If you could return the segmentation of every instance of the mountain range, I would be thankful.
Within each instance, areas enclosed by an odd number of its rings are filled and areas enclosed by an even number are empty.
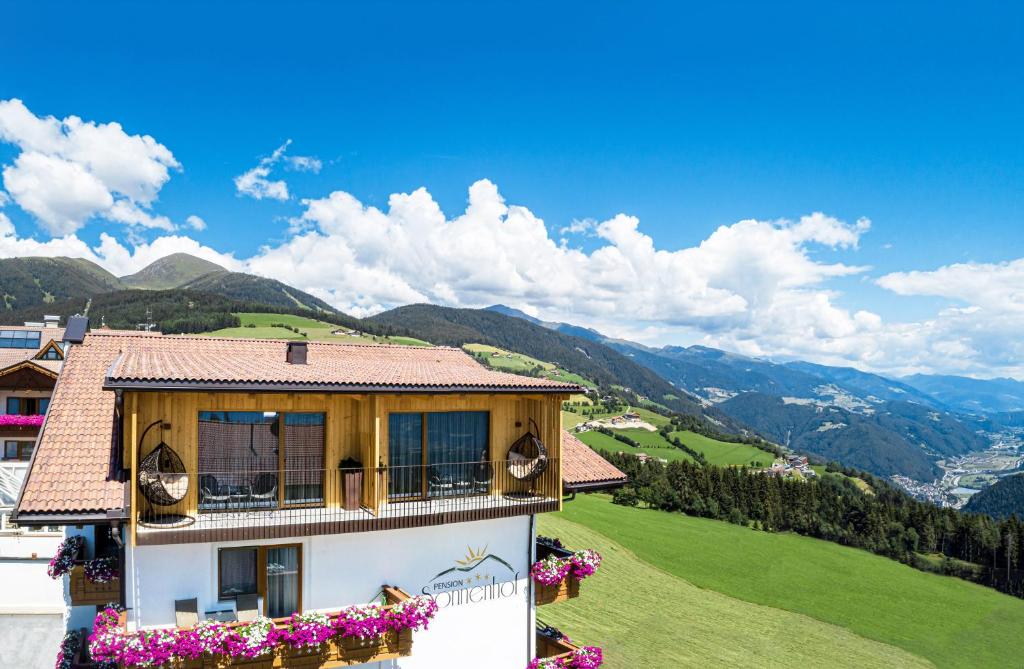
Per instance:
[[[133,327],[149,321],[165,332],[203,332],[238,325],[237,312],[262,311],[302,314],[376,334],[405,334],[444,345],[488,344],[552,363],[630,397],[642,397],[705,422],[709,428],[726,433],[757,434],[788,447],[882,475],[901,474],[928,481],[940,473],[935,461],[987,447],[986,431],[1024,426],[1024,384],[1011,379],[982,380],[931,375],[891,378],[846,367],[835,367],[799,361],[773,362],[702,346],[649,347],[568,323],[543,321],[504,304],[482,309],[459,309],[423,304],[402,306],[362,320],[346,315],[316,297],[272,279],[232,271],[188,254],[173,254],[127,276],[119,277],[86,260],[63,258],[13,258],[0,261],[0,281],[5,307],[0,316],[4,324],[40,319],[44,313],[70,314],[83,312],[111,327]]]

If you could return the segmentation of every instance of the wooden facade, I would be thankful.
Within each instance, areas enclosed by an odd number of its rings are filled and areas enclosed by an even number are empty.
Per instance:
[[[388,466],[388,426],[390,413],[407,412],[483,411],[489,412],[489,461],[506,460],[509,447],[535,423],[554,465],[560,467],[561,403],[568,397],[560,394],[465,393],[461,394],[366,394],[203,392],[181,391],[125,391],[123,407],[123,458],[131,471],[132,541],[136,536],[136,522],[139,516],[154,513],[195,517],[199,510],[197,481],[190,481],[186,497],[176,505],[153,508],[140,492],[138,485],[138,465],[162,440],[180,456],[187,472],[194,476],[198,471],[199,413],[203,411],[239,411],[325,413],[325,443],[324,468],[335,471],[343,459],[352,458],[364,464],[362,506],[375,513],[387,502],[386,482],[380,471]],[[341,477],[324,478],[324,508],[343,509],[344,501]],[[150,431],[143,444],[138,443],[146,427],[158,421],[164,425]],[[493,489],[492,494],[501,495],[505,490]]]

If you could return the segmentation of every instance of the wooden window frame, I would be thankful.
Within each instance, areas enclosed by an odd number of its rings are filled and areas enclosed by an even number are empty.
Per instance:
[[[440,411],[391,411],[387,412],[388,436],[388,457],[387,464],[390,469],[390,418],[392,414],[421,414],[421,490],[420,495],[408,495],[397,497],[386,496],[387,502],[429,501],[428,480],[427,473],[429,465],[428,434],[428,413],[476,413],[481,412],[487,414],[487,434],[486,438],[488,458],[485,462],[491,462],[492,431],[492,411],[488,409],[456,409]],[[477,493],[476,496],[487,494],[485,493]]]
[[[272,549],[291,548],[296,548],[298,569],[297,582],[297,612],[302,612],[304,567],[303,560],[303,548],[301,543],[288,543],[284,544],[237,546],[221,547],[217,549],[217,593],[218,601],[236,601],[238,595],[224,596],[221,578],[221,556],[223,551],[256,550],[257,554],[256,563],[256,593],[262,600],[262,615],[268,615],[268,606],[267,587],[268,583],[267,570],[267,551]]]
[[[277,459],[278,490],[277,495],[277,509],[314,508],[325,508],[327,504],[327,485],[328,471],[327,462],[328,444],[330,436],[328,430],[329,423],[327,410],[317,411],[269,411],[242,408],[244,409],[199,409],[196,413],[197,420],[196,445],[196,460],[198,464],[200,444],[198,434],[199,417],[204,413],[275,413],[277,417],[278,440]],[[324,416],[324,435],[322,447],[322,458],[324,473],[322,481],[322,500],[318,502],[306,502],[290,504],[285,501],[284,493],[285,487],[285,454],[286,442],[285,437],[286,423],[284,417],[288,414],[316,414]],[[223,510],[211,509],[203,513],[219,513]]]
[[[0,460],[8,462],[26,462],[30,460],[35,443],[34,441],[11,439],[5,439],[3,442],[3,451],[0,455]],[[7,448],[9,444],[15,444],[15,457],[11,458],[7,457]]]
[[[9,415],[40,415],[40,400],[49,398],[32,397],[28,396],[12,395],[6,398],[5,403],[5,412]],[[21,413],[19,409],[19,414],[11,414],[9,410],[11,400],[17,400],[20,402],[31,402],[35,409],[35,413]]]

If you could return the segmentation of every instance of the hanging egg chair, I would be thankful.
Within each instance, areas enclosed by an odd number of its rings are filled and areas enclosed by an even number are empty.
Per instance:
[[[189,478],[182,461],[175,451],[161,439],[157,447],[139,462],[139,486],[141,494],[152,504],[158,506],[170,506],[182,501],[187,495],[189,484]],[[163,421],[157,421],[148,427],[140,440],[140,450],[147,431]]]
[[[539,429],[531,417],[530,422],[533,429],[529,430],[510,447],[507,457],[509,474],[514,478],[520,481],[529,482],[536,480],[545,472],[548,466],[547,449],[539,437]]]

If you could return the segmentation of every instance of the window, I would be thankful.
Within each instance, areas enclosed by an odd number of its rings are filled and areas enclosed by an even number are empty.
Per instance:
[[[36,359],[45,360],[63,360],[63,349],[59,343],[52,341],[46,345],[41,352],[36,355]]]
[[[40,346],[41,333],[39,331],[19,330],[0,330],[0,348],[9,348],[38,349]]]
[[[323,503],[325,417],[324,413],[222,412],[203,412],[199,413],[199,476],[200,508],[210,510],[232,508],[272,508]]]
[[[390,498],[420,498],[487,493],[490,488],[491,471],[487,462],[489,450],[489,413],[484,411],[393,413],[389,415],[388,438],[389,444],[388,493]]]
[[[4,442],[3,457],[4,460],[11,460],[26,461],[30,459],[34,448],[34,441],[21,441],[9,440]]]
[[[270,617],[285,617],[301,610],[301,545],[283,545],[279,546],[232,548],[220,549],[218,553],[219,599],[236,599],[239,595],[258,594],[264,598],[263,613]]]
[[[44,414],[49,404],[49,398],[9,397],[6,399],[6,413],[14,415],[37,415]]]

